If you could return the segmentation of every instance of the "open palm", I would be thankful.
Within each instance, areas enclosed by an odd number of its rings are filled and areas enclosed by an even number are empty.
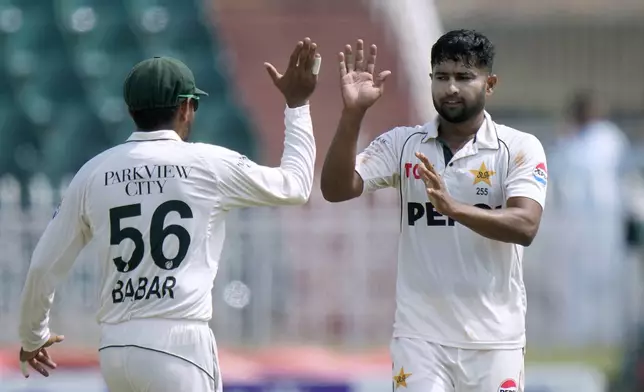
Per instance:
[[[339,58],[341,78],[341,89],[344,105],[347,109],[360,109],[365,110],[372,106],[382,95],[384,91],[384,83],[386,79],[391,73],[390,71],[384,71],[374,76],[375,66],[377,54],[377,49],[376,45],[371,45],[368,59],[365,62],[364,53],[364,44],[362,40],[357,40],[356,53],[354,58],[352,46],[346,44],[344,52],[339,53]]]

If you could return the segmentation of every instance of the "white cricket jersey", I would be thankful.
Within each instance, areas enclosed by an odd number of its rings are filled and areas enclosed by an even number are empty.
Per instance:
[[[423,152],[440,173],[451,196],[457,201],[487,209],[504,208],[508,199],[514,197],[527,197],[545,206],[547,179],[546,158],[542,145],[535,136],[495,123],[486,112],[485,120],[475,137],[447,162],[442,143],[438,140],[437,121],[421,126],[396,128],[375,139],[356,159],[356,170],[364,180],[364,193],[387,187],[399,188],[401,198],[401,232],[399,238],[397,284],[397,303],[394,327],[394,337],[419,338],[442,345],[468,349],[511,349],[523,347],[525,343],[526,296],[522,273],[523,246],[488,239],[438,213],[429,202],[424,183],[419,176],[416,152]]]
[[[272,168],[258,165],[244,156],[225,148],[208,144],[183,142],[174,131],[136,132],[124,143],[108,150],[86,163],[74,177],[55,216],[48,225],[34,252],[23,294],[21,313],[20,336],[24,350],[33,350],[41,346],[49,336],[48,320],[56,286],[69,271],[82,248],[89,244],[102,268],[98,322],[104,327],[135,319],[167,319],[209,321],[212,314],[211,290],[217,272],[225,235],[225,219],[228,211],[237,207],[305,204],[312,189],[316,151],[309,105],[285,110],[286,132],[284,150],[280,167]],[[126,340],[135,338],[117,333],[110,333],[105,344],[135,344]]]

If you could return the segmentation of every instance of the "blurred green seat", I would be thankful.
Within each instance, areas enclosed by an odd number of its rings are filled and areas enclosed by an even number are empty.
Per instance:
[[[201,101],[193,126],[190,141],[201,142],[219,145],[236,151],[247,156],[252,159],[257,159],[257,145],[253,125],[248,116],[241,108],[230,101],[226,100],[209,99],[209,97],[204,97]]]
[[[43,165],[46,175],[55,183],[70,174],[75,174],[88,160],[112,146],[107,131],[100,120],[88,105],[82,102],[65,104],[57,115],[51,131],[43,146]]]
[[[180,1],[170,0],[122,0],[131,19],[136,20],[146,29],[153,30],[161,28],[170,19],[182,24],[189,24],[203,21],[204,10],[199,3],[200,0],[184,0]]]
[[[107,126],[115,126],[128,117],[122,96],[123,81],[135,63],[144,58],[139,44],[127,21],[125,9],[120,1],[87,0],[56,0],[57,17],[65,32],[66,40],[73,57],[74,67],[83,83],[92,112]]]

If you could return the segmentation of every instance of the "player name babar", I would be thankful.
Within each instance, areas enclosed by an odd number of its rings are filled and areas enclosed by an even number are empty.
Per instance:
[[[120,184],[125,184],[124,191],[128,196],[147,195],[154,193],[163,194],[167,180],[189,178],[193,167],[178,165],[142,165],[133,167],[107,171],[104,174],[104,185],[108,186]]]
[[[127,281],[118,280],[112,292],[112,297],[113,303],[120,303],[130,301],[134,301],[165,298],[174,299],[174,288],[176,285],[176,278],[172,276],[164,277],[155,276],[151,279],[142,276],[136,279],[129,278]]]

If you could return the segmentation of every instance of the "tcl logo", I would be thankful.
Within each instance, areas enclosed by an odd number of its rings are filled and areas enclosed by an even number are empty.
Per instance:
[[[419,168],[419,164],[405,163],[405,174],[406,178],[410,178],[411,175],[412,177],[416,179],[420,179]]]

